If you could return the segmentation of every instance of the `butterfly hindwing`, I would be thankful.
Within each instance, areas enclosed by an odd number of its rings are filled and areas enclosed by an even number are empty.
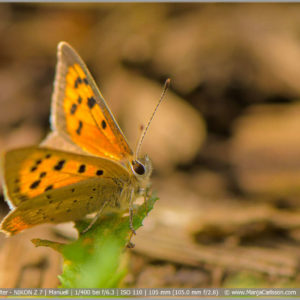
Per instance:
[[[128,159],[133,154],[123,134],[106,104],[92,77],[84,63],[77,53],[66,42],[61,42],[58,47],[58,60],[52,104],[52,113],[51,117],[53,130],[58,132],[66,139],[71,141],[87,152],[99,156],[121,161]]]
[[[110,207],[117,208],[119,204],[120,196],[122,192],[122,186],[114,183],[106,177],[101,182],[95,178],[91,178],[86,180],[60,188],[54,190],[49,193],[44,193],[20,203],[18,207],[12,211],[8,215],[3,221],[0,229],[10,234],[15,234],[25,229],[38,224],[49,223],[57,223],[77,220],[82,218],[88,214],[97,211],[105,201]]]

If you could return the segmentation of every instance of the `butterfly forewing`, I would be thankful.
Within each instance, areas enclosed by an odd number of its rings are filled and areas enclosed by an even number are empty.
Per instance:
[[[7,189],[6,193],[12,206],[19,206],[21,203],[29,201],[33,198],[43,194],[45,199],[52,194],[54,190],[94,178],[101,183],[104,179],[115,184],[126,184],[129,179],[129,174],[126,169],[112,161],[102,158],[91,157],[83,155],[79,155],[57,150],[45,148],[29,147],[10,151],[4,155],[4,179]]]
[[[87,152],[98,156],[105,157],[119,161],[131,160],[132,152],[121,130],[114,119],[94,81],[87,68],[77,53],[65,42],[61,42],[58,47],[58,62],[55,81],[55,88],[52,101],[52,122],[53,130],[57,130],[66,139],[71,141]]]
[[[11,206],[16,208],[5,218],[1,224],[1,229],[9,234],[15,234],[25,229],[38,224],[50,222],[59,223],[83,218],[87,214],[99,209],[104,202],[108,202],[108,206],[115,207],[119,207],[121,195],[126,187],[130,182],[129,174],[125,168],[118,164],[103,158],[90,157],[47,148],[30,147],[10,151],[4,155],[4,179],[6,186],[6,198]]]

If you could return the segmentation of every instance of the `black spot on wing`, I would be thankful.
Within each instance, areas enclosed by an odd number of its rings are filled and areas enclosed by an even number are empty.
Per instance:
[[[94,97],[89,97],[87,100],[88,107],[91,109],[93,108],[96,103],[96,101]]]
[[[96,173],[97,176],[99,176],[103,175],[103,170],[97,170]]]
[[[30,189],[34,189],[38,187],[41,181],[42,180],[38,180],[34,181],[30,186]]]
[[[45,190],[45,191],[49,191],[49,190],[53,189],[53,185],[50,185],[46,187]],[[47,195],[47,198],[51,197],[49,196],[51,195]]]
[[[33,172],[37,170],[38,166],[38,165],[42,163],[42,159],[38,159],[37,161],[36,159],[35,165],[32,166],[30,170],[30,172]]]
[[[78,169],[78,173],[84,173],[86,169],[86,167],[83,163],[82,165],[80,165]]]
[[[41,172],[40,174],[40,178],[41,178],[45,177],[47,173],[45,172]]]
[[[103,130],[104,129],[108,126],[107,125],[106,122],[104,121],[106,120],[102,120],[101,125]]]
[[[73,103],[70,110],[70,114],[73,115],[74,115],[77,109],[77,104]]]
[[[30,170],[30,172],[33,172],[37,170],[37,166],[33,166]]]
[[[87,86],[89,84],[87,78],[84,78],[83,81]]]
[[[59,171],[62,169],[66,161],[65,160],[61,160],[54,166],[54,170]]]
[[[82,103],[82,99],[80,95],[77,100],[78,104],[81,104]]]
[[[82,83],[82,79],[79,77],[78,76],[74,83],[74,87],[77,88],[78,88],[79,84]]]
[[[79,120],[78,127],[76,130],[76,132],[79,136],[81,133],[81,132],[83,124],[81,120]]]

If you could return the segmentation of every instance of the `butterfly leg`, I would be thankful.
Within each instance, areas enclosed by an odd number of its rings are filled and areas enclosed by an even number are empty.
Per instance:
[[[129,225],[132,232],[132,234],[136,235],[136,233],[133,226],[133,207],[134,193],[134,189],[132,189],[131,192],[129,206],[129,220],[130,224]]]
[[[143,194],[144,200],[144,204],[147,215],[148,215],[148,204],[147,206],[148,201],[151,197],[152,195],[150,186],[149,188],[148,186]]]
[[[133,207],[134,193],[134,189],[131,190],[131,191],[129,203],[129,226],[131,230],[129,237],[129,240],[127,244],[127,248],[134,248],[135,246],[135,244],[131,242],[133,235],[136,235],[136,231],[134,230],[133,223]]]
[[[95,223],[98,220],[107,204],[108,204],[108,201],[104,201],[102,205],[96,215],[90,223],[87,228],[86,228],[80,233],[82,234],[86,233]]]

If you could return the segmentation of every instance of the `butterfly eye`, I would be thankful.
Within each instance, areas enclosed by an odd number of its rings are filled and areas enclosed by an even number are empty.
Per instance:
[[[145,169],[144,167],[140,162],[136,161],[132,161],[133,170],[139,175],[144,175],[145,173]]]

